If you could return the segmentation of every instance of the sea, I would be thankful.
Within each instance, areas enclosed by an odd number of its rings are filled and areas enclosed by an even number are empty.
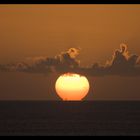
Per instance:
[[[63,101],[65,102],[59,101],[0,101],[0,136],[62,136],[109,136],[140,136],[140,101],[80,101],[82,102],[75,101]]]

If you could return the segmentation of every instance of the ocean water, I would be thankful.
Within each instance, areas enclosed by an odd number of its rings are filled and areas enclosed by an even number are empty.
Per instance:
[[[131,136],[136,135],[140,135],[140,101],[94,101],[72,102],[50,101],[0,101],[0,135],[22,135],[41,136],[48,135],[46,136],[55,135],[66,135],[70,136],[77,135],[79,136],[84,135],[88,136],[105,135],[127,135]]]

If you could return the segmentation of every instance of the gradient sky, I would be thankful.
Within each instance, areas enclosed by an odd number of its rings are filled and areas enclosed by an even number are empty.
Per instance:
[[[140,33],[140,5],[94,5],[66,5],[0,5],[0,64],[21,61],[28,57],[45,56],[53,57],[61,52],[66,50],[71,47],[81,47],[82,49],[79,58],[81,61],[81,65],[85,66],[89,66],[96,62],[100,62],[104,64],[106,60],[110,59],[114,50],[117,49],[122,42],[127,44],[130,52],[140,55],[140,43],[139,39]],[[51,78],[48,80],[40,75],[34,75],[10,73],[0,73],[0,90],[1,88],[0,99],[58,99],[55,95],[50,94],[49,86],[48,82]],[[99,78],[90,82],[95,84],[93,88],[95,92],[94,95],[89,95],[88,99],[140,99],[140,86],[139,88],[140,78],[132,78],[109,77]]]
[[[64,50],[68,49],[70,47],[81,47],[82,49],[81,55],[79,56],[82,61],[82,65],[89,65],[100,60],[103,64],[106,59],[110,58],[110,56],[114,50],[119,47],[119,44],[123,42],[128,44],[129,49],[132,53],[136,52],[140,55],[140,50],[139,48],[140,44],[139,40],[140,32],[139,24],[140,26],[140,5],[0,5],[0,20],[1,18],[0,27],[0,63],[8,63],[12,61],[16,61],[21,60],[26,57],[39,56],[53,56]]]

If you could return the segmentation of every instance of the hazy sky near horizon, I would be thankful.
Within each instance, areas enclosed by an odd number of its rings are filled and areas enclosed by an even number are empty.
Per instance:
[[[58,54],[62,51],[64,51],[71,47],[81,47],[82,49],[81,53],[79,57],[82,65],[90,65],[94,62],[98,62],[105,63],[106,60],[110,58],[114,50],[119,47],[120,43],[124,42],[128,45],[130,52],[140,54],[140,48],[139,50],[140,43],[139,39],[140,33],[140,5],[109,5],[105,4],[97,5],[95,4],[87,5],[26,5],[0,5],[0,63],[7,63],[11,62],[20,61],[27,57],[46,56],[52,57]]]
[[[122,5],[102,4],[98,5],[94,4],[88,5],[60,5],[32,5],[16,5],[0,5],[0,64],[19,62],[25,60],[26,58],[44,56],[53,57],[72,47],[80,47],[81,49],[80,55],[78,56],[81,61],[81,65],[85,66],[89,66],[96,62],[100,62],[105,65],[106,60],[110,59],[115,49],[119,49],[120,43],[126,43],[130,52],[140,55],[140,5],[131,4],[127,5]],[[46,76],[38,74],[19,73],[14,72],[12,73],[0,72],[0,100],[9,100],[11,99],[16,100],[20,99],[21,100],[54,100],[58,99],[54,90],[54,86],[56,78],[54,75]],[[121,77],[117,76],[113,77],[109,76],[110,77],[88,77],[91,85],[90,92],[86,99],[93,100],[140,100],[140,77]]]

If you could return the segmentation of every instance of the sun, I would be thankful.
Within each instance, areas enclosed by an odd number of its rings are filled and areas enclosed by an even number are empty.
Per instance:
[[[55,88],[58,95],[62,100],[73,101],[79,101],[83,99],[88,93],[89,91],[89,86],[90,88],[88,80],[85,76],[78,75],[80,74],[72,73],[66,73],[62,75],[61,75],[57,80],[55,84]]]

